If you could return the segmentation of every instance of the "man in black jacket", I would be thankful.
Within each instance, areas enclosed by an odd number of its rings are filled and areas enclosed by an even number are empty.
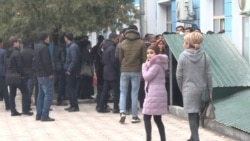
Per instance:
[[[64,39],[66,43],[66,61],[64,65],[64,68],[66,72],[66,85],[67,93],[69,97],[70,105],[70,107],[64,109],[67,111],[71,112],[75,112],[79,111],[79,109],[77,97],[77,93],[76,88],[77,90],[76,80],[80,70],[80,57],[79,48],[77,44],[73,42],[73,34],[71,33],[66,33],[64,37]]]
[[[16,73],[20,74],[21,78],[21,82],[20,85],[16,86],[10,84],[9,86],[10,88],[10,104],[11,116],[20,116],[21,114],[17,111],[15,106],[16,106],[15,102],[16,92],[17,88],[19,88],[21,92],[22,96],[22,114],[32,116],[33,114],[30,110],[28,96],[28,92],[26,84],[24,78],[23,61],[22,63],[20,52],[20,45],[17,38],[15,37],[10,37],[9,42],[12,47],[8,49],[7,54],[6,64],[7,66],[7,71],[6,75],[8,75],[8,73]]]
[[[55,105],[60,106],[64,106],[68,104],[64,103],[63,104],[63,100],[66,96],[66,88],[65,90],[66,82],[66,78],[64,68],[64,64],[66,60],[66,48],[64,39],[64,35],[61,35],[59,40],[59,44],[57,44],[54,48],[54,67],[55,71],[58,81],[58,87],[57,92],[58,90],[57,104]]]
[[[36,120],[47,121],[54,121],[55,119],[49,117],[49,113],[50,107],[52,103],[53,98],[54,88],[53,71],[51,58],[48,47],[50,38],[48,33],[44,31],[43,31],[39,33],[38,37],[40,41],[37,45],[34,51],[34,61],[35,69],[38,81],[38,85],[39,89],[37,100],[37,106],[36,104],[37,111]]]
[[[21,57],[23,63],[24,77],[28,92],[29,108],[31,104],[31,98],[33,91],[34,84],[33,81],[33,68],[32,68],[34,52],[33,48],[32,44],[33,46],[32,40],[31,40],[27,38],[23,40],[23,50],[20,51]]]
[[[104,66],[103,74],[104,84],[103,90],[101,96],[100,103],[100,107],[98,110],[98,112],[104,113],[109,111],[106,107],[105,109],[105,105],[107,105],[107,101],[110,88],[112,88],[113,92],[114,99],[114,103],[113,112],[115,113],[119,113],[119,89],[119,82],[118,84],[119,78],[119,67],[118,60],[115,56],[116,45],[118,42],[118,35],[114,33],[111,33],[109,36],[109,40],[104,40],[102,50],[103,48],[102,62]]]

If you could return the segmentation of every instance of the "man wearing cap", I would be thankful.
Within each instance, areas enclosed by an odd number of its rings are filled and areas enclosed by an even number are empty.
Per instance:
[[[70,103],[70,106],[67,108],[65,108],[66,111],[71,112],[75,112],[79,111],[79,109],[77,97],[77,93],[76,88],[77,90],[76,84],[77,76],[79,75],[80,69],[80,53],[79,48],[77,44],[73,42],[73,34],[71,33],[66,33],[64,37],[64,38],[66,45],[66,61],[64,65],[64,68],[66,72],[66,88]]]
[[[43,31],[38,34],[38,37],[40,41],[37,45],[34,51],[34,67],[36,72],[38,83],[38,88],[39,90],[37,98],[37,106],[36,104],[37,111],[36,120],[40,120],[44,122],[51,121],[55,121],[55,119],[49,117],[49,113],[50,107],[52,103],[54,90],[54,86],[53,71],[51,58],[48,47],[49,43],[50,40],[49,35],[46,31]]]
[[[30,112],[29,101],[28,96],[28,92],[24,78],[23,61],[22,63],[20,52],[20,45],[17,37],[12,36],[11,38],[10,36],[9,42],[11,46],[12,47],[7,50],[6,61],[6,76],[7,76],[12,73],[16,73],[20,74],[21,78],[21,82],[20,85],[16,86],[11,84],[10,86],[9,84],[10,91],[10,95],[9,100],[10,98],[9,105],[10,103],[11,116],[20,116],[21,114],[16,110],[16,106],[15,102],[16,92],[17,88],[19,88],[21,92],[22,96],[22,114],[31,116],[32,114],[33,116],[33,112]]]

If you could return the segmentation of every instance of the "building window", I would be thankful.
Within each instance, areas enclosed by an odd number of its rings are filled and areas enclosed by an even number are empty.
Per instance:
[[[224,11],[224,0],[213,0],[214,5],[213,18],[213,27],[214,27],[213,29],[215,33],[217,33],[222,30],[224,30],[225,26],[224,18],[225,20]]]
[[[250,62],[250,55],[249,57],[250,51],[249,53],[250,49],[249,51],[250,47],[250,41],[249,43],[250,37],[249,38],[250,27],[249,29],[250,25],[250,17],[243,17],[243,27],[242,31],[243,37],[243,43],[242,41],[243,45],[243,55],[247,60],[248,61]]]
[[[172,26],[171,13],[171,5],[167,5],[169,6],[166,6],[166,13],[167,11],[166,17],[167,15],[166,20],[167,18],[166,22],[166,26],[167,32],[172,32]]]

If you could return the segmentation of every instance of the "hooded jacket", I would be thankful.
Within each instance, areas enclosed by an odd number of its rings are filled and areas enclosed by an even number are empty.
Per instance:
[[[177,66],[176,77],[179,88],[182,92],[183,98],[184,109],[186,113],[199,113],[201,108],[201,96],[202,92],[206,86],[207,84],[207,87],[209,94],[212,93],[212,78],[210,68],[210,63],[209,59],[201,49],[197,50],[186,49],[180,54],[178,64]],[[206,61],[206,67],[205,64],[205,59]]]
[[[146,60],[146,47],[144,43],[140,38],[140,37],[139,33],[135,30],[128,30],[125,35],[125,38],[120,45],[119,52],[119,59],[121,67],[120,71],[123,72],[140,72],[142,63]]]
[[[110,40],[105,40],[103,43],[103,47],[102,62],[104,66],[103,73],[103,79],[106,80],[117,80],[119,79],[119,75],[118,62],[116,58],[115,57],[115,53],[116,47],[115,47],[116,45]]]
[[[167,93],[165,85],[165,72],[168,68],[168,58],[167,56],[162,54],[158,54],[153,57],[148,63],[143,63],[142,68],[142,74],[145,81],[145,99],[144,101],[142,113],[144,114],[151,115],[162,115],[167,113],[168,112]]]

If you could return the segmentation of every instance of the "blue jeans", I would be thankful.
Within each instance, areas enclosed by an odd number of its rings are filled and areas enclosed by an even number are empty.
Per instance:
[[[39,90],[37,98],[37,117],[40,117],[42,119],[47,119],[49,116],[49,110],[52,103],[54,90],[54,82],[53,78],[45,77],[37,77],[38,81],[38,86]]]
[[[138,108],[137,110],[138,102],[138,94],[140,86],[141,76],[141,72],[121,72],[120,83],[120,113],[125,113],[126,109],[126,98],[127,96],[129,83],[131,83],[131,95],[132,103],[131,105],[132,109],[132,116],[134,117],[138,116]]]
[[[33,73],[25,75],[25,81],[27,86],[28,94],[29,106],[30,108],[31,103],[31,99],[33,91],[34,86],[33,77]]]

